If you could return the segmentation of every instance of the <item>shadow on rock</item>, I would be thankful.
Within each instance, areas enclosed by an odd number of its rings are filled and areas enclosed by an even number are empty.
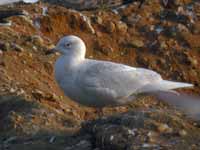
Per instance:
[[[59,110],[54,109],[43,104],[35,101],[31,101],[18,96],[8,95],[4,95],[6,96],[0,96],[0,119],[1,117],[0,124],[0,134],[5,136],[22,135],[33,135],[45,133],[50,133],[54,134],[65,133],[70,132],[74,130],[74,128],[77,128],[79,123],[74,119],[69,116],[66,116],[62,114]]]

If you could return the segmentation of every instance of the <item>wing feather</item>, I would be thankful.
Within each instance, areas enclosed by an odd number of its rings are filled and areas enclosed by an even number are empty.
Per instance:
[[[81,72],[80,70],[81,75],[78,77],[83,77],[85,78],[77,79],[79,87],[86,93],[89,93],[89,95],[98,96],[105,99],[110,100],[115,100],[127,97],[137,92],[137,90],[147,84],[161,79],[160,75],[155,72],[152,71],[147,69],[136,68],[120,64],[110,62],[100,61],[96,61],[91,63],[92,60],[88,60],[85,65],[86,67],[83,66]]]

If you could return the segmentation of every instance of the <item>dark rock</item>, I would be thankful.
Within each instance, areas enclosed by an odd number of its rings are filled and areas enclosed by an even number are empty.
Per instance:
[[[81,141],[75,145],[74,145],[70,147],[67,147],[63,150],[93,150],[92,147],[92,145],[90,141],[83,140]]]
[[[140,112],[130,112],[130,113],[119,115],[114,116],[94,121],[90,121],[83,124],[81,129],[85,132],[89,133],[94,136],[95,142],[97,147],[100,147],[107,150],[108,149],[114,149],[118,150],[125,149],[128,147],[132,147],[132,144],[135,139],[135,131],[138,131],[136,130],[144,127],[144,121],[147,116],[144,113]]]
[[[99,0],[89,0],[85,1],[79,0],[73,1],[75,0],[64,0],[60,1],[56,0],[44,0],[42,1],[46,2],[59,5],[69,8],[80,10],[89,10],[98,8],[105,7],[105,6],[109,8],[110,7],[117,7],[121,5],[128,4],[133,2],[133,0],[116,0],[118,1],[110,0],[105,1]]]
[[[0,41],[0,48],[2,51],[6,51],[10,50],[10,43],[2,41]]]
[[[126,22],[129,26],[133,26],[140,20],[141,16],[137,14],[134,13],[124,18],[122,18],[124,22]]]
[[[11,45],[13,49],[19,52],[23,52],[24,50],[22,47],[14,43],[11,44]]]
[[[93,21],[98,24],[101,25],[103,24],[103,21],[101,17],[99,16],[95,16],[92,18],[92,22]]]
[[[108,22],[106,26],[106,31],[109,33],[113,33],[116,29],[116,27],[114,23],[112,22]]]
[[[24,12],[21,10],[13,9],[9,9],[7,10],[0,10],[0,24],[3,25],[3,24],[8,25],[7,22],[8,24],[7,20],[4,19],[8,19],[6,18],[14,16],[24,15]]]

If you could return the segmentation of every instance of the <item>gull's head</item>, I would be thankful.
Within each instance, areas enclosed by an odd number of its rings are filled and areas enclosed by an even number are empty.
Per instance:
[[[84,58],[85,56],[86,51],[86,47],[83,41],[83,40],[78,37],[73,35],[68,35],[70,36],[66,36],[60,39],[56,46],[53,50],[54,51],[58,52],[62,55],[70,56],[75,57]]]

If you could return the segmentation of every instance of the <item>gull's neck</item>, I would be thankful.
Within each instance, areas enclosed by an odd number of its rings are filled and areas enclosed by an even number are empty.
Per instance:
[[[82,63],[85,59],[85,57],[82,57],[78,56],[80,57],[76,56],[64,55],[60,57],[65,61],[66,67],[70,67],[68,68],[74,67]]]

